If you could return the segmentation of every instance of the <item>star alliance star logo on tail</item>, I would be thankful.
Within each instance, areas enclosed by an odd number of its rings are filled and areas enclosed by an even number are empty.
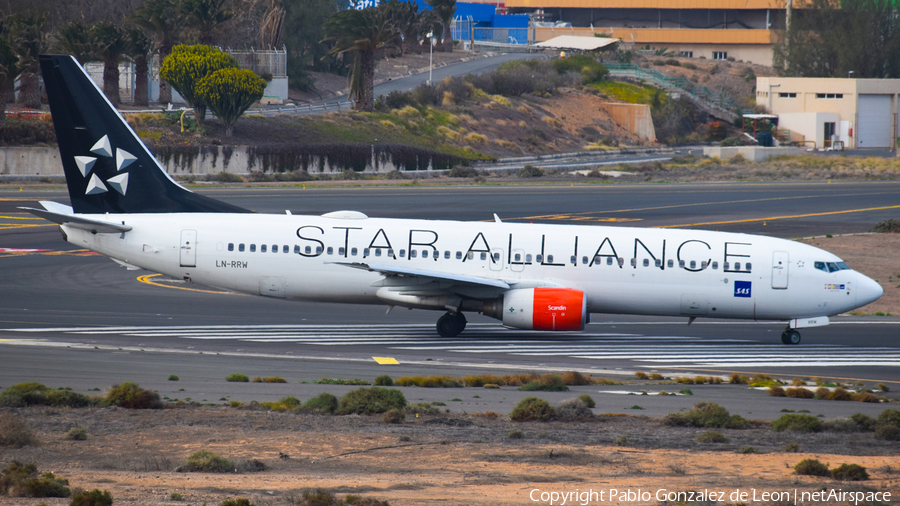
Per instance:
[[[104,182],[93,170],[98,158],[90,156],[74,156],[76,165],[83,176],[89,179],[85,195],[95,195],[105,193],[111,188],[124,196],[127,191],[129,176],[128,172],[120,172],[138,159],[127,151],[117,148],[115,152],[115,163],[117,175],[110,177]],[[90,152],[105,158],[113,158],[112,148],[108,136],[105,135],[93,145]]]

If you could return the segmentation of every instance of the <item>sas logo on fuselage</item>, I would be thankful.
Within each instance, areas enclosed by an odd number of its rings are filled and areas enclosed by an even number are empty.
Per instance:
[[[734,297],[750,298],[752,294],[751,287],[753,282],[743,281],[735,281],[734,288]]]
[[[556,306],[550,305],[548,305],[548,310],[553,311],[564,311],[568,308],[567,307],[563,305]]]

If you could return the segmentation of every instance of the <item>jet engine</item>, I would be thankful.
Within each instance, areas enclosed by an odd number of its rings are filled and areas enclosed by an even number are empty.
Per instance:
[[[485,303],[482,312],[486,315],[501,320],[505,326],[529,330],[572,331],[583,330],[588,319],[587,302],[584,292],[579,290],[562,288],[530,288],[528,289],[516,289],[505,292],[501,297]]]

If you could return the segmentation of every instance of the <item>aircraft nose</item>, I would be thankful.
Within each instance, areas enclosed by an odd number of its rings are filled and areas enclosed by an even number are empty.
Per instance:
[[[857,302],[860,307],[871,303],[880,298],[883,294],[883,288],[874,280],[862,274],[859,274],[859,281],[857,281]]]

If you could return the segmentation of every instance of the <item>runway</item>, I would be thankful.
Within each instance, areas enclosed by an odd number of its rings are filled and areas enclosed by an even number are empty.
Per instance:
[[[440,339],[433,328],[437,313],[384,308],[283,301],[240,295],[154,276],[146,271],[127,271],[110,260],[63,243],[55,226],[19,211],[16,206],[38,206],[37,200],[67,201],[65,189],[0,189],[0,386],[30,379],[62,386],[103,387],[152,370],[161,375],[189,356],[199,365],[215,356],[230,358],[229,364],[266,363],[291,373],[293,383],[316,381],[323,376],[372,379],[377,375],[498,373],[578,370],[620,379],[633,378],[634,371],[661,371],[670,376],[761,372],[787,377],[824,377],[900,386],[900,318],[837,317],[829,327],[806,330],[802,345],[788,348],[780,343],[781,323],[698,321],[687,327],[687,318],[651,318],[597,314],[583,333],[544,333],[504,329],[497,321],[472,314],[467,332],[454,339]],[[197,189],[201,193],[261,212],[318,214],[339,209],[354,209],[375,216],[488,221],[495,212],[507,221],[623,226],[690,227],[792,237],[861,232],[900,213],[900,182],[524,185],[443,187],[309,188],[298,187]],[[151,364],[109,368],[105,384],[83,384],[84,371],[63,350],[94,350],[113,360],[142,351]],[[200,383],[223,377],[221,369],[197,376]],[[380,367],[372,357],[394,358],[400,365]]]

